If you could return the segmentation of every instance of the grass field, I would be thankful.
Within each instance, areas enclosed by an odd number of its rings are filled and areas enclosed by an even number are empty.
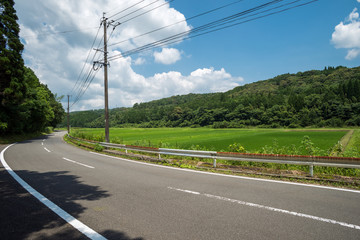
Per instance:
[[[299,147],[305,135],[309,136],[314,146],[323,151],[327,151],[333,147],[347,132],[347,130],[335,129],[330,130],[316,129],[309,130],[301,129],[294,130],[278,129],[221,129],[199,128],[158,128],[150,129],[128,128],[110,128],[110,136],[111,142],[120,143],[131,145],[162,147],[171,148],[190,149],[195,147],[199,149],[219,151],[229,151],[229,145],[236,142],[240,144],[249,152],[257,152],[265,146],[290,147],[294,146]],[[104,136],[104,129],[79,129],[74,130],[82,133],[89,137]]]

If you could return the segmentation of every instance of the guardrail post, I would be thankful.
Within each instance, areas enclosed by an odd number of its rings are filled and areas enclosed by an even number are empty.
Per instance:
[[[160,153],[158,155],[160,161],[161,157],[161,154]]]
[[[313,164],[310,164],[309,167],[309,172],[311,177],[313,177]]]
[[[126,154],[129,152],[127,151],[129,150],[125,149]]]
[[[213,167],[216,168],[216,158],[214,158],[213,161]]]

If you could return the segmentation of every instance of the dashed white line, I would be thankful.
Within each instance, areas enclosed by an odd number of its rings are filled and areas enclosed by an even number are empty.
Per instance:
[[[181,189],[170,187],[168,187],[169,189],[183,192],[192,194],[196,195],[200,195],[201,193],[193,191]]]
[[[64,157],[62,159],[70,162],[76,164],[86,167],[93,169],[95,168],[95,167],[81,163]]]
[[[174,190],[191,194],[204,196],[208,198],[234,203],[251,207],[268,210],[270,211],[277,212],[281,213],[310,219],[342,226],[358,230],[360,230],[360,226],[358,225],[351,224],[334,220],[315,216],[286,210],[267,206],[243,201],[214,195],[203,193],[201,193],[189,190],[181,189],[170,187],[167,188],[173,190]]]
[[[45,150],[50,153],[52,151],[48,150],[45,146],[44,149]]]
[[[78,220],[62,209],[54,203],[38,192],[28,184],[13,171],[6,162],[4,156],[5,151],[10,147],[14,145],[14,144],[8,146],[1,152],[0,157],[1,162],[4,167],[15,180],[24,188],[31,194],[55,213],[71,225],[89,238],[95,240],[103,240],[107,239],[101,235]]]

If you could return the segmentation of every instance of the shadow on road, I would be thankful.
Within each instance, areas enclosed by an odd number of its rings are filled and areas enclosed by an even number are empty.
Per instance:
[[[31,195],[14,180],[4,168],[0,164],[0,239],[88,239],[71,226]],[[16,173],[38,191],[42,194],[50,198],[53,202],[76,218],[86,209],[75,201],[81,200],[92,201],[101,199],[110,196],[107,192],[96,186],[90,186],[80,182],[78,176],[69,175],[68,172],[50,172],[42,173],[22,170],[24,171],[16,171]],[[111,230],[106,230],[98,233],[109,239],[121,239],[126,240],[131,239],[124,233]]]

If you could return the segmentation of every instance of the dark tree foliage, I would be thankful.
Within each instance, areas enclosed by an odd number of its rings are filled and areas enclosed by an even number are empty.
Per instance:
[[[17,21],[16,11],[13,6],[15,1],[11,0],[0,0],[0,8],[2,13],[0,15],[0,105],[0,129],[11,128],[7,125],[11,122],[12,123],[17,124],[9,120],[13,119],[16,121],[15,117],[17,114],[17,108],[23,99],[26,90],[23,81],[24,79],[23,74],[23,61],[21,54],[23,50],[23,46],[19,39],[19,26],[16,21]]]
[[[210,126],[216,128],[236,128],[257,126],[274,128],[281,127],[292,128],[313,126],[318,127],[360,126],[360,67],[355,68],[337,67],[328,67],[321,71],[316,70],[291,74],[284,74],[271,79],[241,86],[224,93],[200,94],[190,94],[182,96],[175,96],[146,103],[137,103],[131,108],[112,109],[110,113],[110,123],[112,127],[191,127]],[[104,119],[103,110],[97,110],[96,114],[89,112],[83,112],[71,113],[71,126],[90,127],[103,127]]]
[[[61,104],[47,87],[41,83],[32,70],[24,66],[24,62],[21,55],[24,48],[19,38],[19,26],[16,21],[18,20],[14,6],[14,0],[0,0],[0,93],[0,133],[17,133],[41,131],[47,126],[54,126],[63,120],[64,110]]]

